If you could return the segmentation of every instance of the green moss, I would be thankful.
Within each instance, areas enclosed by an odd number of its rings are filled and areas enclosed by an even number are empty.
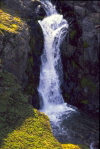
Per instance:
[[[88,100],[81,100],[81,103],[84,104],[88,104]]]
[[[62,144],[62,148],[65,149],[81,149],[78,145],[70,144]]]
[[[76,30],[72,30],[70,33],[70,38],[73,40],[75,37],[77,33],[77,31]]]
[[[89,147],[85,145],[79,144],[77,145],[79,145],[81,149],[89,149]]]
[[[83,44],[83,48],[88,48],[89,46],[88,42],[86,41],[84,41]]]
[[[34,84],[34,78],[35,80],[33,73],[33,67],[34,65],[32,53],[29,53],[28,63],[27,67],[27,71],[26,72],[28,76],[28,79],[29,77],[27,88],[26,86],[25,90],[27,93],[28,94],[33,95],[35,93]]]
[[[35,47],[35,40],[33,36],[31,36],[30,43],[29,43],[32,50],[33,50],[33,47]],[[31,50],[31,52],[32,52],[32,51]]]
[[[81,79],[81,84],[82,88],[86,88],[84,87],[90,88],[88,89],[92,92],[95,92],[96,90],[96,85],[90,80],[84,77]]]
[[[16,77],[11,74],[7,72],[3,73],[0,73],[0,149],[38,149],[36,148],[45,149],[53,149],[51,148],[60,149],[62,148],[61,146],[54,137],[52,133],[51,134],[51,129],[48,117],[34,109],[33,108],[32,106],[28,104],[28,99],[27,95],[23,94],[21,87]]]
[[[78,66],[73,60],[72,63],[73,68],[78,68]]]
[[[29,64],[33,66],[33,58],[32,55],[29,59]]]
[[[6,72],[2,72],[1,74],[0,72],[0,77],[1,81],[0,79],[2,87],[6,87],[5,91],[6,90],[15,89],[21,89],[21,87],[16,77],[10,73]],[[15,86],[15,84],[16,84],[16,85]],[[8,87],[8,88],[7,89],[7,87]],[[9,89],[9,87],[10,87],[10,88]]]
[[[14,17],[8,13],[7,13],[0,9],[0,33],[3,34],[3,30],[4,31],[12,33],[18,33],[18,31],[22,29],[24,24],[22,20],[18,17]]]
[[[67,102],[68,101],[70,100],[70,95],[66,93],[64,96]]]
[[[27,87],[27,93],[31,95],[34,95],[35,91],[33,82],[29,82],[28,86]]]
[[[38,19],[39,20],[43,20],[44,16],[40,16],[39,14]]]
[[[2,149],[19,149],[23,148],[28,149],[38,149],[36,148],[45,149],[50,149],[54,148],[57,149],[61,149],[61,147],[60,145],[53,136],[53,134],[51,132],[50,124],[48,119],[45,115],[41,113],[36,110],[33,111],[33,116],[31,116],[25,119],[25,120],[22,124],[22,125],[12,132],[13,133],[8,134],[8,137],[4,139],[4,141],[2,145]]]
[[[89,149],[89,147],[85,145],[81,144],[76,144],[78,145],[67,143],[66,144],[62,144],[62,148],[65,149]]]

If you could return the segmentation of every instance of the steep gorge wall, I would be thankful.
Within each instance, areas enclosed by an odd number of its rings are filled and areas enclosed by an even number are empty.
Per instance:
[[[100,2],[98,1],[69,1],[63,0],[59,1],[57,0],[53,0],[53,1],[56,5],[59,12],[63,14],[64,18],[68,20],[69,24],[69,31],[68,36],[63,43],[62,47],[61,47],[63,67],[64,73],[64,82],[62,85],[64,98],[67,102],[87,111],[98,113],[99,107],[99,58],[100,38]]]
[[[3,20],[1,20],[0,29],[1,32],[0,37],[0,56],[1,66],[3,69],[8,71],[16,75],[22,84],[24,89],[27,93],[28,94],[30,94],[30,103],[34,105],[37,108],[39,108],[39,99],[37,91],[38,84],[39,80],[40,68],[40,60],[41,52],[43,48],[43,37],[42,32],[37,20],[42,19],[40,18],[44,16],[44,11],[42,10],[43,11],[39,14],[40,15],[36,14],[36,9],[37,7],[40,3],[34,0],[35,1],[19,1],[5,0],[0,2],[0,3],[2,18],[6,18]],[[23,25],[20,30],[19,29],[17,33],[11,31],[13,30],[9,30],[14,23],[17,27],[18,26],[18,22],[14,22],[14,17],[20,18]],[[1,27],[5,25],[6,29]],[[5,14],[5,16],[2,15]],[[7,22],[8,20],[9,24]]]
[[[86,1],[84,2],[80,1],[52,0],[53,3],[56,4],[57,10],[62,14],[63,14],[65,19],[67,19],[70,25],[69,28],[69,32],[61,47],[61,51],[63,67],[64,75],[64,81],[62,85],[63,94],[65,101],[78,107],[84,110],[94,112],[94,113],[98,112],[98,108],[99,104],[98,102],[99,96],[98,91],[99,93],[99,77],[98,79],[99,73],[98,69],[99,65],[99,52],[100,36],[99,32],[100,28],[100,12],[99,10],[100,2],[96,1]],[[35,0],[23,0],[25,1],[19,0],[18,1],[12,0],[5,0],[1,2],[1,9],[13,16],[17,16],[23,19],[24,25],[18,34],[15,34],[7,31],[3,31],[0,35],[0,58],[2,62],[2,67],[12,73],[16,75],[22,83],[26,92],[30,95],[30,102],[37,108],[39,108],[39,98],[37,93],[37,89],[39,81],[40,65],[41,64],[40,59],[43,47],[43,36],[42,31],[38,23],[38,20],[44,18],[45,14],[44,10],[40,7],[40,3]]]

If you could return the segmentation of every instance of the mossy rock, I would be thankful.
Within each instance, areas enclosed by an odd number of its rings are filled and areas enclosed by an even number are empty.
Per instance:
[[[11,33],[15,33],[15,34],[19,32],[19,30],[22,30],[24,23],[20,18],[16,16],[17,17],[15,17],[8,13],[3,11],[4,10],[0,9],[0,32],[2,35],[4,31]]]
[[[78,145],[70,144],[62,144],[62,148],[65,149],[81,149]]]
[[[2,147],[0,149],[31,149],[35,148],[34,149],[40,148],[41,149],[50,149],[54,148],[57,149],[61,149],[61,146],[54,137],[51,131],[49,120],[45,115],[41,113],[36,110],[33,110],[33,115],[30,116],[25,119],[20,127],[16,128],[15,130],[8,134],[7,139],[6,137],[3,141]]]
[[[92,92],[95,92],[97,88],[93,81],[92,81],[89,79],[85,77],[84,76],[81,80],[81,87],[84,88],[86,87],[90,89],[89,90]]]
[[[68,102],[70,101],[70,95],[66,93],[65,92],[64,97],[65,101]]]
[[[54,137],[51,131],[51,129],[48,117],[42,113],[34,109],[33,108],[32,106],[28,104],[28,96],[23,93],[20,85],[16,77],[11,74],[7,72],[3,73],[0,73],[0,149],[38,149],[36,148],[45,149],[51,149],[53,148],[58,149],[62,149],[61,145],[60,144]]]
[[[82,144],[78,144],[81,149],[91,149],[87,146]]]
[[[2,64],[2,59],[0,57],[0,64]]]
[[[75,37],[77,33],[77,31],[76,30],[72,30],[70,33],[70,37],[72,41]]]
[[[82,100],[79,102],[86,105],[90,102],[88,100]]]
[[[79,145],[71,144],[62,144],[62,148],[65,149],[88,149],[90,148],[85,145],[77,144]]]
[[[74,62],[76,61],[72,61],[72,64],[73,68],[78,68],[78,65]]]
[[[89,46],[88,42],[86,41],[84,41],[83,44],[83,48],[88,48]]]

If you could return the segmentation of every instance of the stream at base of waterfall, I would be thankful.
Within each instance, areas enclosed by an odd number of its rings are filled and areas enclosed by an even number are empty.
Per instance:
[[[63,75],[61,59],[60,52],[60,46],[62,42],[67,34],[69,25],[67,21],[62,17],[64,16],[57,13],[55,6],[53,6],[51,2],[47,0],[48,1],[41,1],[41,3],[45,11],[47,16],[41,21],[40,20],[38,21],[42,29],[44,37],[44,48],[43,53],[41,57],[41,61],[40,80],[38,90],[40,96],[41,102],[41,110],[39,111],[43,112],[49,116],[53,130],[54,135],[59,141],[63,143],[65,142],[69,142],[77,144],[84,144],[88,145],[92,142],[98,140],[98,121],[96,126],[95,122],[85,114],[79,112],[75,107],[71,106],[66,103],[64,103],[64,99],[63,99],[60,87],[63,79]]]

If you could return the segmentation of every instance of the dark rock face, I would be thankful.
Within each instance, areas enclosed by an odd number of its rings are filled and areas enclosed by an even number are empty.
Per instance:
[[[8,71],[12,73],[17,76],[17,78],[21,81],[25,91],[29,94],[30,94],[30,103],[34,105],[34,107],[39,108],[39,99],[37,91],[38,83],[39,83],[40,65],[40,59],[41,53],[43,46],[43,37],[41,29],[38,23],[38,20],[43,18],[45,14],[42,8],[40,7],[39,6],[40,11],[38,10],[37,12],[38,7],[40,4],[39,2],[35,0],[34,1],[28,0],[30,1],[25,0],[23,1],[17,0],[19,1],[8,0],[4,0],[3,2],[2,0],[1,10],[3,7],[8,10],[8,12],[12,15],[18,16],[22,18],[26,22],[23,28],[18,34],[14,34],[10,33],[7,32],[3,35],[0,34],[0,59],[2,59],[3,69]]]
[[[30,17],[28,16],[33,15],[33,13],[38,5],[40,4],[39,1],[35,0],[27,0],[29,1],[25,0],[16,0],[18,1],[14,0],[3,0],[5,6],[6,6],[12,10],[16,11],[19,15],[25,18]]]
[[[100,2],[98,1],[83,1],[85,2],[80,1],[52,0],[52,1],[56,6],[59,13],[63,14],[64,18],[68,21],[69,25],[69,31],[68,35],[63,43],[61,47],[62,63],[63,63],[64,79],[62,86],[63,94],[65,101],[78,107],[86,111],[95,112],[93,113],[98,113],[99,101],[99,70],[99,59],[100,37],[100,8],[99,10]],[[39,82],[40,67],[41,63],[40,57],[42,52],[43,46],[43,36],[42,31],[38,23],[38,19],[44,19],[45,13],[41,6],[40,2],[36,0],[1,0],[4,6],[8,8],[10,13],[14,13],[21,17],[21,18],[25,20],[26,24],[22,31],[18,34],[12,34],[6,33],[5,36],[0,35],[0,56],[3,60],[3,68],[16,75],[22,83],[24,87],[26,92],[31,95],[30,98],[30,102],[37,108],[39,108],[39,99],[37,89]],[[0,63],[0,69],[2,67]]]
[[[37,90],[39,83],[40,70],[41,62],[41,57],[43,46],[43,36],[42,31],[39,25],[39,24],[33,22],[33,19],[31,19],[29,23],[30,27],[30,41],[29,43],[31,50],[28,55],[28,63],[27,67],[26,72],[28,76],[28,83],[25,89],[25,91],[26,91],[33,96],[32,104],[33,104],[35,108],[40,108],[40,103],[38,95],[38,91]]]
[[[100,37],[100,26],[99,28],[100,22],[100,10],[98,9],[100,5],[100,1],[83,1],[85,2],[79,1],[70,1],[62,0],[64,1],[53,0],[53,3],[56,4],[58,12],[62,13],[64,17],[68,22],[70,24],[69,29],[68,38],[67,36],[61,47],[62,59],[64,75],[64,82],[62,85],[63,94],[65,101],[78,107],[86,111],[89,111],[93,113],[98,113],[99,107],[99,57]]]
[[[4,69],[5,69],[10,72],[11,72],[17,76],[20,81],[24,81],[24,79],[27,79],[25,73],[27,63],[28,55],[29,50],[30,52],[29,41],[29,34],[27,26],[25,26],[21,32],[17,34],[13,34],[7,33],[3,36],[1,38],[2,40],[1,45],[1,49],[2,53],[1,55],[3,63],[3,65]]]

